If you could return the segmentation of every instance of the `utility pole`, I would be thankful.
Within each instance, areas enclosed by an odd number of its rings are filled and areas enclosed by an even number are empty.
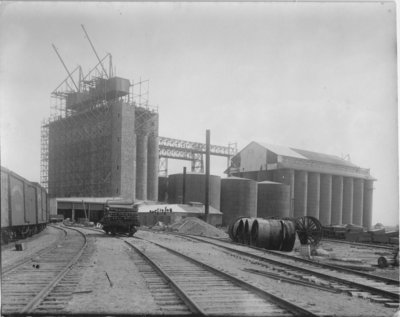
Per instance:
[[[183,174],[182,191],[182,204],[185,204],[186,202],[185,203],[186,187],[186,167],[183,167]]]
[[[210,169],[210,130],[206,129],[206,163],[205,188],[205,212],[206,220],[207,220],[209,212],[209,189]]]

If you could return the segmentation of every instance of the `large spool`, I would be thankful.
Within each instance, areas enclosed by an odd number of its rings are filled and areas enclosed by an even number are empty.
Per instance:
[[[264,248],[269,250],[290,251],[293,249],[296,234],[293,223],[290,221],[270,219],[265,219],[257,218],[253,223],[251,233],[253,245]]]
[[[251,233],[252,226],[256,218],[247,218],[244,223],[244,230],[243,239],[243,243],[248,245],[252,244]]]
[[[296,237],[296,233],[295,222],[289,220],[265,219],[261,218],[239,218],[229,226],[229,235],[233,241],[263,248],[270,250],[287,251],[292,251]]]

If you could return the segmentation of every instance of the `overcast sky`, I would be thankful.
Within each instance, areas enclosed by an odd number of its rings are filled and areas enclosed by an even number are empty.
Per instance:
[[[160,136],[204,142],[206,129],[211,129],[211,144],[223,145],[236,141],[239,151],[253,140],[341,156],[349,155],[354,164],[371,169],[371,174],[378,179],[375,185],[373,223],[398,224],[398,183],[396,9],[394,2],[322,3],[313,2],[281,3],[119,3],[2,3],[0,9],[1,164],[32,181],[40,181],[40,121],[50,115],[50,94],[67,75],[51,46],[55,43],[69,70],[81,65],[85,73],[98,62],[79,25],[84,24],[100,56],[112,53],[118,76],[133,80],[150,79],[150,103],[160,110]],[[221,175],[226,166],[226,159],[212,159],[211,173]],[[169,173],[180,172],[185,162],[174,162]]]

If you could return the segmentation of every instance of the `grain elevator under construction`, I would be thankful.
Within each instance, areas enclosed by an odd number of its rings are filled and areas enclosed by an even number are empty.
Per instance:
[[[52,198],[56,198],[60,206],[71,206],[73,216],[81,197],[85,197],[87,203],[99,204],[94,198],[118,197],[135,201],[147,201],[147,210],[171,210],[178,204],[206,204],[205,193],[208,187],[210,201],[208,203],[221,218],[219,224],[227,225],[239,217],[294,217],[311,216],[317,218],[324,225],[353,224],[369,228],[372,221],[373,179],[368,169],[358,167],[349,161],[335,156],[281,146],[252,142],[239,152],[232,146],[211,146],[210,155],[225,156],[227,160],[226,179],[215,175],[205,176],[203,158],[206,153],[206,144],[160,137],[158,108],[148,105],[148,81],[135,82],[115,75],[111,55],[107,54],[85,75],[80,66],[71,72],[63,65],[69,75],[52,93],[51,116],[42,122],[41,182]],[[192,173],[166,175],[167,158],[192,161]]]

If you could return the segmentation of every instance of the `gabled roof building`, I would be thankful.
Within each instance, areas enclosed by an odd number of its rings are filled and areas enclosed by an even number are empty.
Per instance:
[[[371,226],[372,218],[373,183],[375,179],[370,175],[369,169],[359,167],[349,161],[336,156],[313,152],[299,149],[256,142],[251,142],[231,159],[231,165],[226,172],[230,175],[252,179],[258,181],[271,181],[285,184],[290,186],[290,208],[289,213],[290,217],[298,217],[307,215],[316,217],[325,225],[350,224],[361,225],[368,228]]]

